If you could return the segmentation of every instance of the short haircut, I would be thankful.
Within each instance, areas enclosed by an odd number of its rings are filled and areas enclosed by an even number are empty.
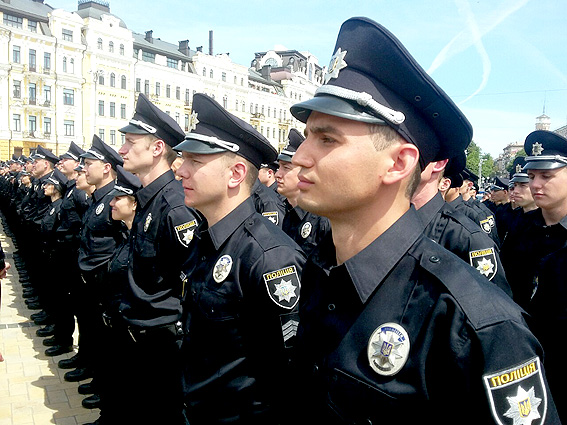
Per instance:
[[[408,143],[394,129],[389,126],[381,124],[368,124],[369,132],[374,144],[375,149],[379,152],[390,147],[397,143]],[[418,163],[412,172],[408,181],[405,194],[408,199],[411,199],[418,187],[421,181],[421,169]]]
[[[173,150],[173,148],[164,141],[161,139],[152,134],[148,134],[146,137],[148,147],[154,142],[158,140],[162,140],[163,141],[165,146],[165,150],[163,156],[166,160],[169,166],[171,166],[174,161],[177,157],[177,152]]]
[[[238,161],[246,163],[247,169],[247,173],[243,183],[250,191],[258,178],[259,171],[257,167],[255,166],[249,161],[243,157],[232,152],[227,151],[223,155],[226,165],[229,166],[233,164]]]

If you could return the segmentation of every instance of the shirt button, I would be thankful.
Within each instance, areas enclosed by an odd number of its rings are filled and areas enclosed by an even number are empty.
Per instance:
[[[206,261],[206,258],[208,257],[204,256],[200,259],[203,261]]]
[[[440,258],[436,256],[432,256],[428,259],[433,263],[438,263],[440,260]]]
[[[328,308],[328,311],[334,311],[336,308],[335,304],[331,303],[332,304],[329,304],[327,308]]]

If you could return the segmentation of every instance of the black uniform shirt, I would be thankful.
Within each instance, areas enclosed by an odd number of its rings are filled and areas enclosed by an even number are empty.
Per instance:
[[[298,206],[292,207],[286,199],[285,203],[286,207],[286,213],[283,222],[282,230],[294,240],[308,256],[318,243],[325,235],[331,229],[329,221],[326,217],[322,217],[303,210]]]
[[[129,230],[124,226],[116,242],[116,249],[108,264],[108,278],[103,282],[104,286],[102,289],[102,305],[105,313],[114,320],[118,320],[118,311],[125,286],[127,282],[127,275],[129,251]]]
[[[512,293],[506,278],[499,254],[499,249],[491,238],[482,231],[480,227],[466,216],[453,208],[453,203],[449,204],[444,201],[439,193],[416,212],[426,227],[424,233],[428,237],[453,253],[476,269],[483,276],[498,286],[512,298]]]
[[[251,197],[254,203],[257,212],[263,215],[279,227],[281,228],[283,223],[283,218],[285,214],[285,207],[283,201],[277,193],[267,187],[258,180],[257,179],[252,188]]]
[[[514,300],[530,313],[530,301],[538,286],[538,276],[542,269],[542,260],[550,254],[564,247],[567,242],[567,216],[555,225],[547,226],[540,209],[523,214],[521,223],[517,224],[513,231],[509,232],[501,251],[501,257],[509,283],[514,294]]]
[[[82,223],[82,217],[90,205],[89,198],[86,192],[80,189],[76,188],[76,181],[72,180],[68,184],[67,190],[63,198],[60,215],[60,223],[57,229],[57,237],[62,242],[69,242],[71,247],[77,243],[78,237]]]
[[[464,201],[462,197],[458,196],[457,198],[449,203],[453,208],[468,217],[480,227],[482,231],[488,235],[499,248],[501,244],[496,227],[496,221],[493,212],[487,208],[482,204],[475,201],[471,198],[467,201]]]
[[[180,299],[181,295],[181,287],[179,276],[184,262],[189,254],[193,232],[199,222],[196,212],[185,205],[183,190],[180,182],[176,180],[172,171],[169,170],[136,193],[137,207],[130,235],[130,245],[128,279],[122,305],[120,309],[125,320],[131,325],[141,327],[150,327],[172,323],[180,319],[181,313]]]
[[[204,221],[195,234],[193,250],[184,270],[187,277],[183,304],[186,335],[182,345],[182,354],[184,361],[184,388],[190,423],[199,424],[216,424],[231,419],[230,423],[273,423],[268,420],[258,422],[253,419],[258,415],[265,419],[263,413],[276,403],[278,407],[272,414],[292,413],[287,397],[294,398],[288,386],[296,384],[289,376],[288,362],[289,346],[294,339],[297,324],[294,312],[300,295],[300,276],[305,257],[297,245],[280,229],[274,226],[256,212],[252,200],[249,198],[209,229]]]
[[[41,239],[43,243],[43,249],[44,253],[49,254],[55,247],[55,233],[60,221],[60,211],[63,200],[60,198],[53,202],[51,202],[48,210],[43,217],[40,224]]]
[[[114,187],[114,180],[103,187],[94,191],[92,197],[92,203],[83,216],[83,222],[80,234],[80,242],[78,256],[78,261],[79,267],[83,272],[102,271],[100,267],[106,267],[108,261],[112,256],[116,247],[116,240],[121,231],[123,223],[112,220],[110,202],[114,197],[109,195]]]
[[[304,269],[298,345],[301,376],[308,378],[298,382],[298,400],[307,402],[316,422],[303,422],[333,424],[384,423],[487,424],[496,422],[494,416],[501,418],[501,423],[513,423],[509,418],[524,414],[546,416],[546,423],[557,423],[557,414],[542,372],[542,349],[523,319],[523,312],[510,298],[451,253],[425,237],[417,214],[413,207],[367,248],[337,267],[332,239],[327,236],[310,257]],[[531,407],[518,412],[531,401]]]

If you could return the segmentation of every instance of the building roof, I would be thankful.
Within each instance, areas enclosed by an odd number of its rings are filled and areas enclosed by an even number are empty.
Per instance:
[[[43,3],[43,0],[33,1],[35,0],[8,0],[10,1],[0,0],[0,10],[1,10],[13,15],[33,18],[35,20],[48,22],[48,14],[55,8]]]
[[[112,16],[116,18],[120,21],[119,25],[123,28],[127,28],[125,22],[119,17],[111,13],[110,12],[109,4],[101,0],[80,0],[78,4],[78,10],[74,13],[77,13],[83,19],[87,18],[91,18],[101,20],[101,15],[106,14]]]
[[[190,55],[188,56],[179,51],[178,45],[163,41],[159,38],[152,38],[151,42],[147,40],[145,35],[133,32],[132,33],[134,40],[134,48],[139,48],[145,51],[149,51],[176,59],[188,61],[196,52],[190,49]]]
[[[565,125],[553,131],[556,133],[562,136],[567,138],[567,125]]]

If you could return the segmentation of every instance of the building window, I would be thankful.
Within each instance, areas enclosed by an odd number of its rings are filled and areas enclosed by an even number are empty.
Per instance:
[[[67,72],[67,59],[65,56],[63,59],[63,72]]]
[[[185,62],[181,62],[181,71],[185,71],[186,69],[186,64]]]
[[[46,85],[45,84],[43,88],[44,94],[44,106],[49,106],[51,102],[51,86]]]
[[[23,20],[23,18],[11,15],[4,13],[3,16],[3,22],[5,25],[14,27],[18,28],[22,28]]]
[[[243,100],[241,110],[243,112],[245,112],[245,103]]]
[[[65,137],[66,136],[74,136],[74,121],[70,120],[64,120]]]
[[[35,133],[35,132],[37,129],[37,120],[36,116],[34,116],[30,115],[28,118],[28,129],[30,133],[31,134]]]
[[[226,72],[222,72],[221,77],[222,81],[225,82],[226,82]]]
[[[126,119],[126,104],[121,104],[121,108],[120,115],[121,119]]]
[[[51,68],[51,53],[45,52],[44,55],[44,63],[43,68],[44,66],[44,71],[49,71]]]
[[[116,117],[115,108],[115,102],[110,102],[109,109],[109,114],[112,118]]]
[[[36,84],[34,83],[29,83],[28,89],[29,97],[29,103],[35,105],[36,103]]]
[[[168,83],[168,85],[166,85],[166,97],[169,98],[171,97],[171,87]]]
[[[13,127],[14,131],[19,132],[21,131],[21,121],[20,114],[13,114]]]
[[[244,78],[241,78],[241,86],[244,86]]]
[[[103,48],[103,43],[102,38],[98,38],[97,43],[97,48],[100,50],[104,49]]]
[[[156,86],[154,87],[156,87],[155,92],[156,96],[160,96],[161,88],[160,82],[156,82]]]
[[[20,63],[21,61],[20,50],[20,46],[13,46],[13,62],[16,63]]]
[[[271,107],[268,107],[267,109],[267,113],[268,119],[271,115]]]
[[[148,62],[155,63],[155,53],[144,51],[142,51],[142,60]]]
[[[127,76],[123,75],[121,77],[121,89],[125,89],[127,88],[126,83],[126,77]]]
[[[74,59],[72,58],[70,58],[69,65],[69,73],[74,74]]]
[[[190,89],[186,89],[185,94],[185,105],[187,105],[188,106],[190,102]]]
[[[203,69],[202,73],[203,77],[206,77],[206,69],[204,66]]]
[[[104,116],[104,102],[103,100],[99,100],[98,103],[98,115],[100,116]]]
[[[147,96],[149,96],[150,86],[149,80],[145,80],[144,85],[144,94]]]
[[[45,135],[47,135],[51,134],[51,118],[49,117],[44,117],[43,122],[43,131]]]
[[[179,100],[180,100],[180,88],[178,85],[176,88],[176,99]]]
[[[141,90],[141,80],[142,79],[138,78],[136,80],[136,92],[140,92]]]
[[[115,80],[116,78],[114,73],[111,73],[110,78],[110,85],[111,87],[115,87]]]
[[[119,49],[119,54],[122,56],[124,56],[125,52],[125,49],[123,44],[120,44]]]
[[[14,80],[13,83],[13,97],[16,98],[21,98],[21,81],[17,80]]]
[[[110,144],[112,145],[116,145],[116,130],[110,130]]]
[[[63,40],[72,42],[73,40],[73,31],[71,30],[66,29],[62,29],[62,38]]]
[[[137,59],[138,59],[139,53],[139,49],[134,48],[133,51],[133,57]]]
[[[175,116],[175,120],[179,125],[180,121],[180,113],[178,112],[176,112]]]
[[[109,43],[109,51],[110,53],[114,53],[114,44],[111,40]]]
[[[100,128],[99,131],[99,137],[104,143],[105,139],[105,132],[103,128]]]
[[[28,30],[32,32],[37,33],[37,21],[29,20],[28,18]]]
[[[63,92],[63,97],[64,105],[74,105],[74,90],[72,89],[64,89]]]
[[[36,69],[36,50],[34,49],[30,49],[29,52],[29,67],[30,71],[35,71]]]
[[[212,80],[214,76],[214,74],[212,68],[209,73],[209,76]]]
[[[185,114],[184,119],[184,128],[186,132],[189,131],[189,115],[187,114]]]
[[[167,60],[167,66],[171,68],[178,69],[178,61],[177,59],[173,59],[168,57]]]
[[[223,108],[228,109],[228,99],[226,95],[224,96],[223,97]]]
[[[98,84],[100,85],[104,85],[105,83],[104,75],[101,73],[98,78]]]
[[[235,102],[235,111],[238,111],[239,106],[239,102],[237,98]]]

